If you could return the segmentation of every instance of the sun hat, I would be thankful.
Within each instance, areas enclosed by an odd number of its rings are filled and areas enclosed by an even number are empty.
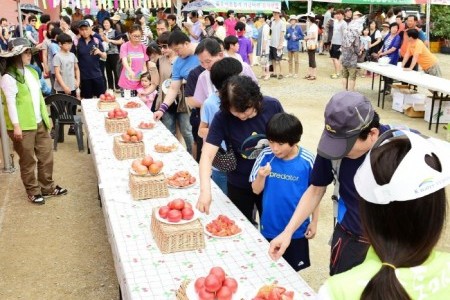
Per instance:
[[[374,110],[369,100],[360,93],[344,91],[336,94],[331,98],[326,107],[324,115],[325,119],[325,126],[317,150],[318,154],[328,159],[334,160],[343,158],[349,153],[359,136],[360,132],[369,126],[373,119],[374,115]]]
[[[364,14],[360,13],[362,12],[357,11],[353,12],[353,15],[357,15],[361,16]]]
[[[390,24],[388,23],[384,23],[380,26],[383,27],[390,27]]]
[[[298,20],[297,16],[295,15],[290,15],[289,20],[289,21],[292,20]]]
[[[80,21],[79,21],[77,26],[79,27],[77,28],[86,27],[91,27],[90,22],[89,24],[88,20],[82,20]]]
[[[440,140],[423,136],[407,130],[392,129],[382,134],[376,142],[372,149],[396,139],[405,138],[410,140],[411,148],[402,160],[395,171],[389,183],[385,184],[381,186],[376,183],[371,166],[371,150],[356,173],[354,179],[354,184],[359,195],[366,201],[376,204],[387,204],[394,201],[405,201],[417,199],[430,194],[444,188],[450,184],[450,159],[447,157],[450,152],[450,143]],[[442,168],[441,173],[429,166],[425,161],[425,157],[434,154],[438,159]],[[392,162],[385,162],[388,164]]]
[[[279,9],[273,9],[272,12],[275,13],[281,13],[281,10]]]
[[[7,58],[17,56],[29,49],[33,50],[37,50],[36,48],[32,47],[28,39],[20,37],[18,38],[12,39],[8,41],[7,50],[8,51],[0,52],[0,57],[5,58]]]
[[[118,21],[122,20],[121,19],[120,15],[119,14],[115,14],[112,18],[111,16],[111,20]]]
[[[349,7],[345,8],[344,12],[352,11],[353,10]]]
[[[315,18],[315,14],[312,12],[310,12],[306,14],[306,17],[310,17]]]
[[[218,16],[216,19],[217,22],[224,22],[224,18],[222,16]]]

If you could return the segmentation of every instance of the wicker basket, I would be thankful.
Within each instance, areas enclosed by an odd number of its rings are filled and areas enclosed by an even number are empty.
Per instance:
[[[132,197],[136,200],[146,199],[161,198],[165,198],[169,196],[169,193],[167,185],[167,181],[163,172],[155,176],[140,176],[134,175],[130,173],[129,178],[129,186],[131,193]]]
[[[111,102],[102,101],[98,101],[97,106],[99,111],[110,111],[116,108],[120,108],[120,107],[119,103],[115,101]]]
[[[151,223],[151,230],[154,238],[162,254],[184,251],[189,251],[203,249],[205,248],[205,241],[202,224],[198,219],[189,223],[183,224],[169,224],[163,223],[156,219],[157,208],[153,208]]]
[[[179,300],[191,300],[187,297],[186,290],[186,289],[189,284],[191,280],[188,279],[188,280],[183,281],[182,283],[176,292],[176,299]]]
[[[145,147],[143,142],[129,143],[125,143],[121,141],[121,137],[119,136],[115,136],[114,139],[113,146],[113,150],[115,157],[119,160],[131,159],[135,158],[144,157],[145,155]]]
[[[126,131],[130,126],[130,121],[128,117],[120,119],[111,119],[107,117],[105,117],[105,128],[107,133],[122,133]]]

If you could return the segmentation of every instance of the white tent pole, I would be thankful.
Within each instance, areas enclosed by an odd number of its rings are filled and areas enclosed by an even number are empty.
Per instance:
[[[14,172],[14,169],[12,165],[12,160],[11,156],[10,149],[6,127],[6,124],[3,112],[4,110],[3,105],[1,100],[0,103],[0,128],[1,142],[0,144],[2,148],[4,167],[3,171],[6,172],[10,173]]]
[[[311,12],[312,8],[312,0],[308,0],[307,5],[307,13],[309,14]]]
[[[17,2],[18,18],[18,24],[20,32],[20,37],[23,37],[22,16],[21,7],[20,9],[21,3],[20,5],[20,0],[16,0]]]
[[[176,2],[177,16],[177,22],[179,26],[181,25],[182,17],[181,11],[181,7],[182,3],[181,0],[177,0]]]

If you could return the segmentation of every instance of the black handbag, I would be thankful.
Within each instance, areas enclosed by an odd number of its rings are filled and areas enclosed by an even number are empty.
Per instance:
[[[228,124],[225,128],[226,132],[225,133],[225,142],[227,149],[228,150],[226,150],[221,147],[220,147],[213,160],[212,165],[214,167],[218,170],[222,172],[230,172],[235,170],[237,166],[237,160],[230,141],[230,140],[228,129],[229,130]]]
[[[234,152],[230,143],[228,146],[227,144],[227,150],[225,150],[221,147],[220,147],[213,160],[212,165],[214,167],[220,171],[223,172],[230,172],[235,170],[237,166],[237,160]]]

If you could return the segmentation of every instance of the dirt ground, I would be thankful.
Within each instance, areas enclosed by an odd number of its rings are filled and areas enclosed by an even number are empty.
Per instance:
[[[12,174],[0,173],[0,299],[118,299],[119,291],[111,251],[106,232],[103,214],[97,198],[97,181],[91,156],[84,152],[78,153],[75,138],[66,136],[66,141],[58,146],[58,151],[54,153],[54,178],[58,184],[69,189],[68,195],[48,200],[44,206],[38,206],[28,203],[20,178],[19,170]],[[299,79],[270,80],[261,82],[263,93],[280,99],[286,111],[295,114],[303,122],[304,132],[301,144],[307,148],[315,152],[323,126],[323,111],[326,103],[335,92],[342,90],[340,80],[330,80],[331,62],[327,56],[317,56],[318,64],[318,79],[314,81]],[[330,187],[321,204],[321,213],[317,236],[310,243],[312,266],[299,273],[316,291],[328,276],[329,248],[327,244],[332,230],[332,204],[329,198],[333,187]],[[384,124],[405,124],[435,137],[434,131],[429,131],[426,122],[420,119],[411,119],[391,110],[391,97],[388,97],[385,109],[377,108]],[[357,90],[365,94],[376,107],[377,92],[370,89],[371,78],[357,78]],[[450,78],[450,56],[438,55],[445,78]],[[439,248],[450,252],[450,235],[448,229],[439,243]],[[307,57],[304,52],[301,56],[301,78],[306,74]],[[445,139],[445,132],[441,127],[438,137]],[[283,62],[284,73],[287,73],[287,63]],[[257,76],[261,72],[259,67],[254,67]],[[14,160],[17,167],[17,154]]]

